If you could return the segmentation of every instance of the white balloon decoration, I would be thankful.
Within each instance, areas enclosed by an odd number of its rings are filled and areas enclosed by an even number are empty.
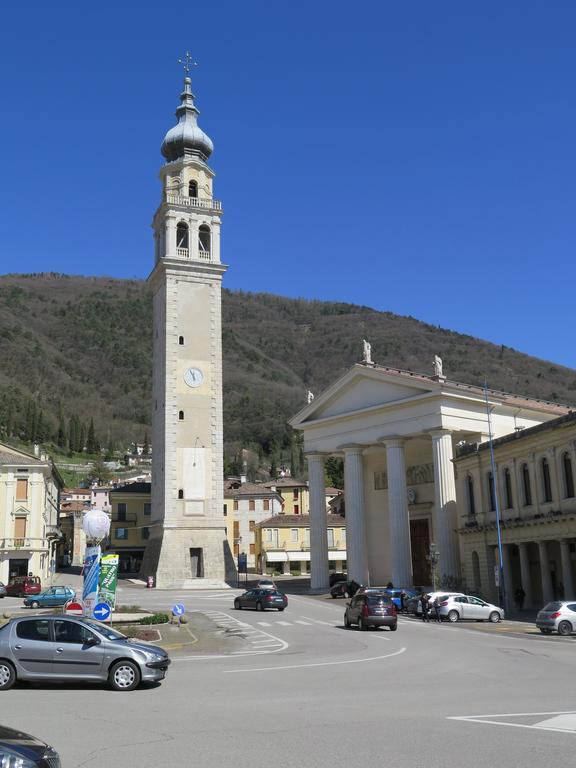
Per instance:
[[[97,542],[101,541],[108,536],[110,529],[110,518],[102,509],[91,509],[84,514],[82,524],[83,529],[86,535],[87,540]]]

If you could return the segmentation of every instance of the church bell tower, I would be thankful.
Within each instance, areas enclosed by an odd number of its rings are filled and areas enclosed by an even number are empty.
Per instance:
[[[195,104],[189,73],[190,57],[186,56],[184,85],[176,115],[179,122],[166,133],[161,149],[166,162],[161,169],[162,199],[154,217],[155,265],[149,277],[153,298],[152,493],[150,535],[142,568],[142,575],[155,574],[158,588],[188,588],[206,586],[223,586],[229,564],[223,508],[223,459],[221,283],[226,267],[220,261],[220,241],[221,203],[213,199],[213,172],[208,163],[214,144],[197,124],[199,112]]]

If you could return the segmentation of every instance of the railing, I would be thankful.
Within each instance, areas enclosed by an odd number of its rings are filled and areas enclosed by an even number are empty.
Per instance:
[[[222,202],[206,198],[182,197],[181,196],[167,193],[166,196],[166,201],[171,204],[204,209],[211,209],[221,211],[222,207],[221,203]]]
[[[48,544],[46,539],[42,538],[20,537],[12,537],[10,538],[6,538],[0,539],[0,550],[19,550],[23,549],[28,550],[41,550],[48,549]]]
[[[211,252],[206,250],[200,250],[199,248],[198,257],[201,260],[207,261],[211,261]]]
[[[189,254],[189,252],[188,248],[176,248],[177,255],[183,257],[188,258]]]

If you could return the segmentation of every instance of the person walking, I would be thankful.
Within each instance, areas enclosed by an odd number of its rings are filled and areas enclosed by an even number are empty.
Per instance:
[[[518,610],[522,610],[524,603],[526,595],[521,584],[515,592],[515,600]]]
[[[434,601],[433,606],[436,621],[440,623],[442,620],[440,613],[440,598],[437,596]]]
[[[428,602],[428,598],[427,594],[422,594],[420,597],[420,602],[422,613],[422,619],[425,623],[429,621],[428,614],[428,609],[429,607]]]

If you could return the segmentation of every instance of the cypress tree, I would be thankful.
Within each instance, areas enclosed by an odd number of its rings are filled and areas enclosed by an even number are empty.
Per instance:
[[[93,418],[91,418],[87,436],[87,442],[86,446],[87,450],[87,453],[92,454],[96,453],[97,448],[95,434]]]

